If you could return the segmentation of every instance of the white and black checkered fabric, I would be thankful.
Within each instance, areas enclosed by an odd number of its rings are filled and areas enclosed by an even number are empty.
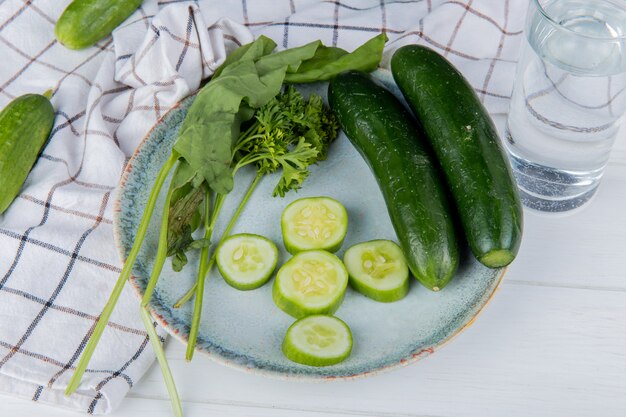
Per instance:
[[[155,359],[138,315],[138,302],[129,289],[125,289],[77,394],[68,399],[62,394],[121,267],[113,241],[112,214],[115,188],[129,156],[153,124],[180,99],[197,89],[202,79],[208,77],[229,51],[262,33],[274,39],[281,48],[300,45],[315,39],[350,50],[382,31],[390,38],[384,63],[398,46],[418,42],[432,47],[452,60],[467,76],[490,111],[503,113],[507,108],[528,0],[239,0],[163,1],[147,0],[114,34],[94,47],[81,51],[68,51],[54,39],[53,24],[69,1],[35,0],[0,0],[0,108],[21,94],[52,89],[56,118],[50,141],[15,202],[0,219],[0,391],[95,414],[111,412]]]

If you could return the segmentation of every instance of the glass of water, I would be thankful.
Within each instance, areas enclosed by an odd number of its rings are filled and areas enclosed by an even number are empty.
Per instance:
[[[626,0],[531,0],[527,17],[526,36],[519,59],[507,125],[506,145],[523,202],[527,207],[546,212],[562,212],[576,208],[589,201],[597,189],[626,108]]]

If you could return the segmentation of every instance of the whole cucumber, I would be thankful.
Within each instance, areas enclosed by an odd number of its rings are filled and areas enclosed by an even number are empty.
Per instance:
[[[438,53],[424,46],[412,45],[399,48],[392,57],[391,66],[393,77],[423,128],[440,162],[455,202],[468,243],[475,257],[486,266],[496,268],[508,265],[515,257],[520,246],[522,234],[523,212],[511,169],[492,120],[471,86],[453,65]]]
[[[10,102],[0,113],[0,215],[4,212],[18,194],[20,189],[27,177],[49,135],[53,125],[54,117],[54,110],[49,100],[49,92],[45,95],[35,94],[22,95]]]
[[[454,275],[459,263],[458,245],[444,185],[434,162],[408,111],[390,92],[375,83],[365,74],[352,72],[340,75],[329,83],[329,101],[346,135],[368,164],[376,178],[385,200],[392,223],[411,272],[426,287],[434,291],[444,288]]]
[[[58,20],[55,27],[55,34],[58,41],[65,46],[71,49],[81,49],[89,47],[107,36],[136,10],[141,4],[143,0],[73,0],[64,11]]]

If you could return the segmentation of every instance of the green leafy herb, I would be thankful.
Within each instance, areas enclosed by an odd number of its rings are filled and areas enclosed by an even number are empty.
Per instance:
[[[337,135],[338,124],[331,112],[323,106],[322,98],[314,94],[307,101],[290,85],[284,93],[271,100],[256,113],[254,125],[240,137],[236,146],[238,160],[236,168],[255,162],[260,173],[267,174],[282,168],[282,175],[272,194],[283,196],[290,190],[299,189],[309,173],[308,166],[326,158],[328,146]]]

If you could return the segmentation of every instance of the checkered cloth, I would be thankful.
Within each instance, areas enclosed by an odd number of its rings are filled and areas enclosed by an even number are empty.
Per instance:
[[[16,201],[0,220],[0,391],[95,414],[111,412],[155,359],[138,315],[138,302],[129,289],[125,290],[91,362],[78,392],[69,399],[62,394],[121,267],[113,241],[112,214],[115,189],[127,160],[151,126],[180,99],[199,87],[200,80],[209,76],[229,50],[252,39],[252,35],[266,34],[284,48],[300,45],[315,39],[350,50],[384,30],[390,39],[384,60],[385,65],[396,47],[415,42],[429,45],[452,60],[467,76],[490,111],[505,113],[507,109],[527,0],[394,0],[241,0],[163,1],[147,0],[112,36],[83,51],[69,51],[54,40],[53,26],[68,1],[22,0],[0,0],[0,108],[21,94],[54,89],[55,124],[49,142]]]

